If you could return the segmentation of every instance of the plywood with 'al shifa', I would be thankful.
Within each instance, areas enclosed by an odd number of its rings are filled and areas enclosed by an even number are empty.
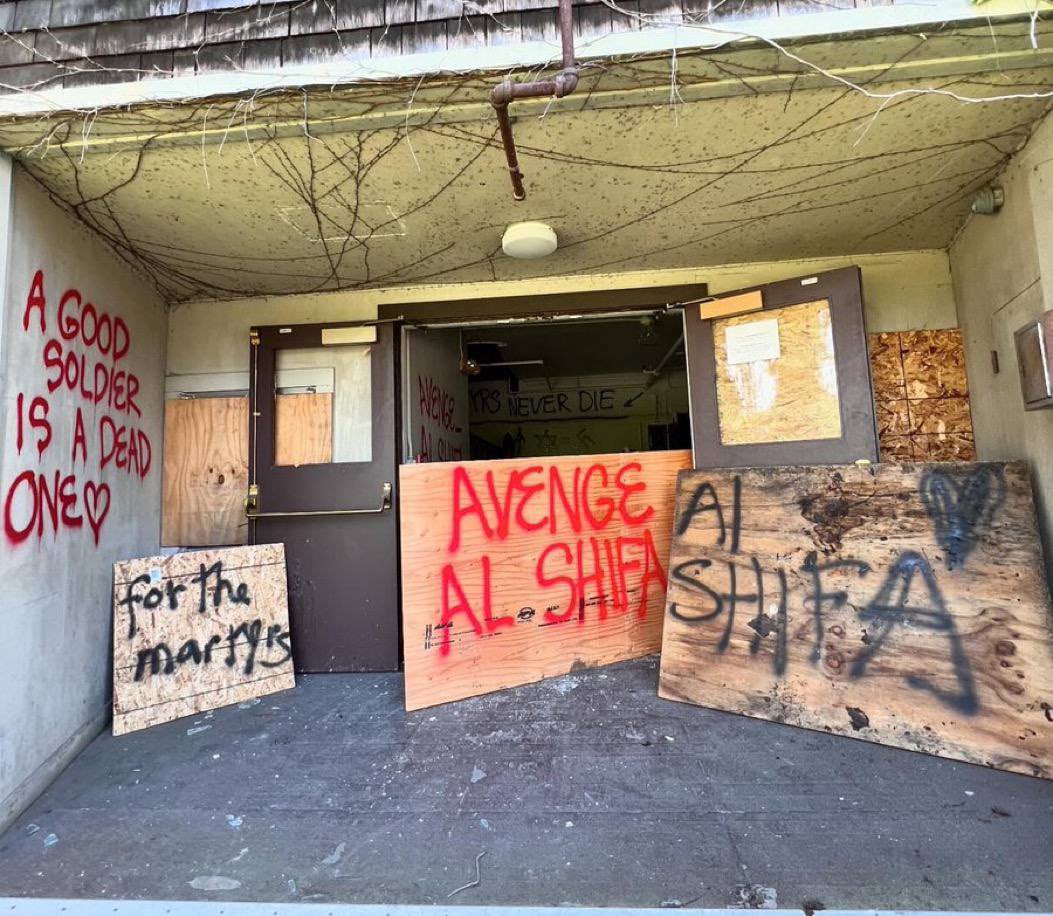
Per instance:
[[[1032,775],[1053,778],[1053,621],[1027,468],[1022,462],[781,468],[684,472],[679,480],[660,674],[660,696]]]
[[[676,473],[690,464],[690,452],[674,451],[576,457],[407,465],[400,469],[402,591],[407,709],[415,709],[530,682],[576,670],[653,653],[659,648]]]
[[[273,544],[191,552],[123,561],[114,564],[114,667],[113,732],[117,735],[294,686],[289,627],[284,545]]]

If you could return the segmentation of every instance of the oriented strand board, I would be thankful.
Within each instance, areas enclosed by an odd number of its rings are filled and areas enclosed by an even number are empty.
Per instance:
[[[282,466],[297,466],[330,463],[333,459],[333,396],[331,392],[296,394],[277,394],[275,401],[275,464]]]
[[[833,337],[829,303],[823,300],[714,321],[717,394],[721,442],[724,446],[841,438],[842,430]],[[728,328],[773,319],[778,321],[780,356],[775,359],[729,365],[726,338]]]
[[[875,399],[877,408],[880,449],[883,460],[973,461],[976,455],[965,367],[963,338],[960,329],[870,334],[868,340]]]
[[[165,415],[162,541],[163,546],[218,546],[242,544],[247,540],[247,526],[243,504],[247,487],[248,401],[244,396],[171,400],[166,402]]]
[[[118,735],[294,686],[290,638],[284,546],[274,544],[192,552],[124,561],[114,564],[114,668],[113,733]]]
[[[407,709],[415,709],[655,652],[659,648],[676,473],[690,464],[690,452],[674,451],[593,456],[409,465],[400,468],[402,595]]]
[[[1026,465],[1021,462],[785,468],[685,472],[679,478],[659,690],[662,697],[1048,778],[1053,777],[1053,638],[1050,601]]]

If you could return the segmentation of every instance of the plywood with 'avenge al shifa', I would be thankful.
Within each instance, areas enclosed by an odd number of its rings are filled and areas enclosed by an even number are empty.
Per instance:
[[[1050,602],[1026,465],[993,463],[778,468],[683,472],[679,478],[661,662],[660,693],[662,697],[1053,779],[1053,637]]]
[[[690,463],[689,451],[404,465],[400,470],[403,623],[407,709],[414,709],[656,652],[659,648],[676,473]]]

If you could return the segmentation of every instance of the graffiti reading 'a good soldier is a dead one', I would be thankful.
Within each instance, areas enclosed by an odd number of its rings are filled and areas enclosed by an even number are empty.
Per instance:
[[[283,624],[266,624],[263,619],[250,613],[253,601],[248,584],[226,577],[222,560],[209,565],[200,564],[199,571],[185,582],[172,578],[156,579],[145,572],[125,584],[117,605],[127,616],[126,640],[133,641],[140,632],[139,614],[143,613],[184,614],[184,602],[190,602],[194,611],[203,616],[229,607],[245,607],[245,618],[204,639],[190,638],[170,642],[158,641],[138,650],[133,680],[141,681],[150,676],[167,676],[175,674],[180,667],[191,665],[206,667],[220,661],[230,669],[240,665],[244,675],[251,675],[257,664],[264,668],[276,668],[291,660],[290,634]]]
[[[446,548],[450,559],[441,568],[439,622],[441,655],[451,652],[451,631],[456,620],[465,625],[479,638],[525,623],[548,626],[584,620],[592,612],[601,621],[618,614],[646,615],[650,590],[666,590],[666,575],[648,525],[655,511],[647,500],[647,484],[640,479],[641,463],[629,461],[613,466],[600,462],[575,466],[539,464],[502,473],[473,474],[469,468],[455,465],[450,474],[451,536]],[[540,609],[518,606],[507,613],[494,613],[495,572],[489,555],[476,546],[480,540],[495,545],[519,534],[549,539],[537,550],[533,573],[536,584],[548,598]],[[474,546],[464,554],[466,562],[481,569],[481,580],[473,590],[465,587],[458,563],[466,539]]]
[[[118,315],[95,305],[76,288],[67,288],[59,297],[47,297],[43,270],[35,271],[22,313],[21,333],[39,342],[40,381],[37,390],[19,390],[15,397],[15,448],[23,465],[4,488],[3,517],[5,536],[11,546],[69,529],[88,528],[96,545],[111,508],[112,495],[109,483],[101,479],[103,473],[126,475],[143,480],[150,473],[153,453],[150,438],[138,425],[143,413],[138,400],[141,389],[139,377],[127,369],[125,362],[133,344],[127,323]],[[72,427],[68,441],[58,442],[58,432]]]
[[[713,649],[723,655],[733,643],[737,613],[748,614],[750,656],[766,650],[778,678],[787,673],[792,591],[788,583],[788,574],[805,582],[800,609],[810,616],[813,644],[811,662],[818,665],[822,657],[826,615],[853,606],[864,637],[861,647],[846,664],[837,654],[826,661],[833,670],[843,666],[850,680],[864,677],[881,654],[894,651],[888,644],[896,630],[927,631],[943,637],[951,686],[919,673],[903,675],[909,686],[930,695],[963,716],[979,712],[978,692],[967,651],[928,557],[914,549],[900,550],[882,572],[865,561],[842,555],[824,558],[812,549],[795,570],[783,565],[766,571],[757,556],[742,551],[742,480],[734,475],[730,493],[719,494],[715,485],[707,479],[695,485],[675,525],[677,538],[696,526],[714,533],[713,546],[725,553],[723,557],[698,556],[672,564],[669,575],[682,597],[667,606],[670,617],[693,626],[718,626]],[[935,468],[922,475],[920,498],[934,526],[934,541],[943,548],[948,571],[962,566],[984,522],[998,510],[1005,485],[984,466],[959,485]],[[859,600],[856,585],[865,589],[866,600]],[[795,635],[805,632],[794,626]]]

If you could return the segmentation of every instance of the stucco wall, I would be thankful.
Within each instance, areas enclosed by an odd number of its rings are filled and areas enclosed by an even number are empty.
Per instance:
[[[950,262],[965,345],[978,457],[989,460],[1023,458],[1030,462],[1046,552],[1047,575],[1053,578],[1053,409],[1026,412],[1023,407],[1014,342],[1015,331],[1053,305],[1053,118],[1047,116],[1023,150],[1015,157],[1002,179],[1006,204],[996,216],[972,216],[950,249]],[[1001,371],[993,372],[991,350],[997,351]]]
[[[52,204],[36,184],[16,167],[10,183],[0,185],[0,200],[5,201],[7,262],[0,349],[0,408],[3,436],[0,446],[0,482],[4,527],[0,569],[0,685],[0,827],[35,796],[106,719],[110,683],[112,562],[119,558],[156,553],[159,541],[163,376],[166,312],[154,293],[104,246]],[[79,380],[82,355],[90,390],[105,392],[99,400],[83,395]],[[52,392],[47,385],[62,376],[70,352],[69,378],[78,380],[72,391],[63,380]],[[81,315],[88,315],[85,334],[74,333]]]
[[[215,373],[246,373],[248,369],[248,330],[253,324],[300,323],[375,318],[379,304],[480,299],[479,315],[485,315],[487,298],[700,283],[708,283],[711,294],[855,264],[862,268],[868,327],[871,332],[952,327],[958,326],[947,258],[942,250],[840,258],[829,258],[601,275],[556,277],[533,280],[423,286],[217,302],[202,302],[175,306],[170,316],[167,372],[173,384],[176,377]],[[420,310],[406,313],[421,317]],[[230,378],[232,388],[238,380]]]

